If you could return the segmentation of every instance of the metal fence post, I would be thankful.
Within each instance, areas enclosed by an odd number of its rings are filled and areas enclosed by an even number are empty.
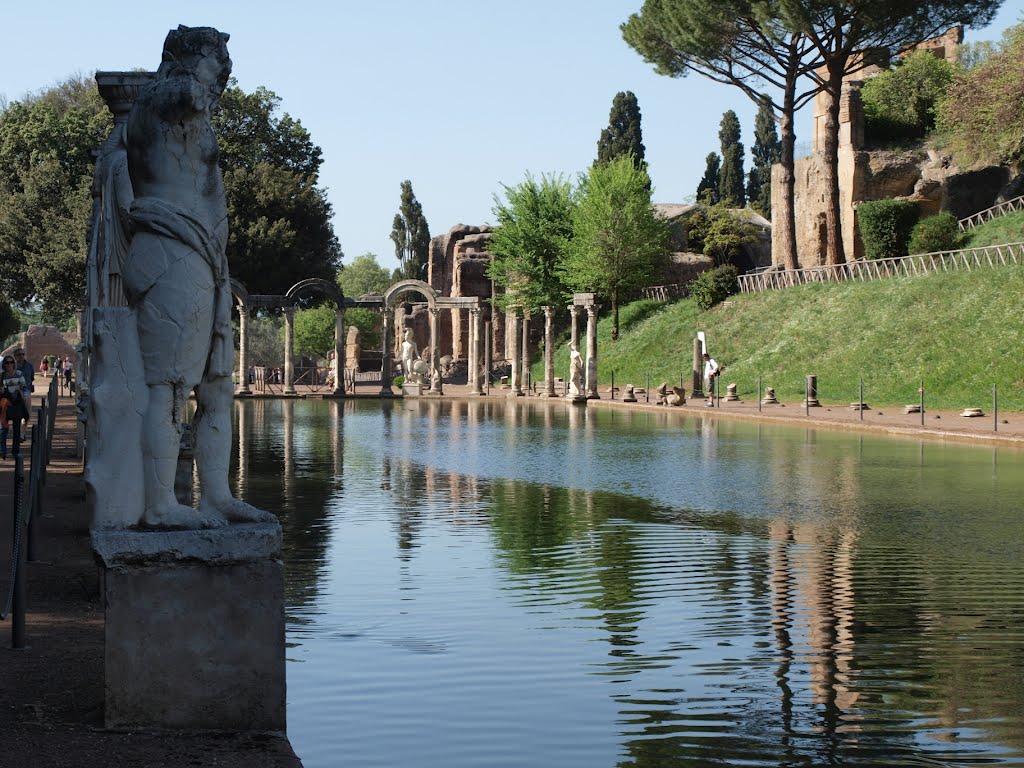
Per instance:
[[[15,559],[13,573],[12,622],[12,649],[21,650],[27,648],[25,621],[26,604],[25,563],[24,549],[22,545],[23,517],[23,509],[22,505],[24,477],[23,472],[23,460],[20,453],[14,456],[14,508],[12,516],[13,522],[13,548],[12,555]]]

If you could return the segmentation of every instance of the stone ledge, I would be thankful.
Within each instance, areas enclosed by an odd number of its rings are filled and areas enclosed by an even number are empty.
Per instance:
[[[136,530],[91,530],[91,538],[94,554],[98,563],[108,569],[162,563],[203,563],[211,565],[239,564],[281,558],[282,534],[280,525],[275,523],[238,523],[223,528],[183,531]]]

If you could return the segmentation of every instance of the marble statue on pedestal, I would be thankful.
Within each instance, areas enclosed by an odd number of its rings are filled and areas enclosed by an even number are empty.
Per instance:
[[[583,389],[583,379],[584,365],[582,357],[575,342],[570,342],[569,388],[568,397],[572,399],[586,398]]]
[[[423,384],[424,376],[428,368],[427,363],[420,356],[414,340],[413,331],[410,329],[405,331],[401,352],[402,368],[405,382],[409,384]]]
[[[133,197],[128,211],[129,239],[121,270],[123,289],[137,329],[137,370],[124,369],[123,375],[137,378],[128,389],[140,392],[133,406],[142,416],[138,437],[143,495],[137,520],[123,519],[121,525],[185,529],[220,527],[232,521],[274,522],[276,517],[233,498],[227,481],[232,439],[233,370],[232,305],[226,256],[227,214],[217,140],[209,119],[228,81],[231,65],[226,45],[229,36],[214,29],[179,27],[166,37],[161,63],[153,81],[138,93],[127,119],[125,143]],[[178,503],[174,490],[184,405],[194,389],[198,403],[192,427],[201,492],[199,510]],[[119,361],[109,356],[103,364],[116,367]],[[121,343],[135,343],[130,333]]]

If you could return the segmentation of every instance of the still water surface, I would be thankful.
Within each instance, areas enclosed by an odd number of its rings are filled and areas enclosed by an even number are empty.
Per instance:
[[[958,446],[656,413],[516,402],[423,400],[391,402],[255,401],[238,404],[238,493],[282,517],[287,582],[289,735],[306,768],[358,766],[472,767],[915,766],[1024,765],[1024,453],[1016,450]]]

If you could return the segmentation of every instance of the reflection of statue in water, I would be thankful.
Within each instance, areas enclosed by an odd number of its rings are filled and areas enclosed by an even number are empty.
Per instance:
[[[227,484],[232,435],[231,427],[233,348],[231,322],[231,297],[226,255],[227,215],[217,140],[209,120],[227,83],[231,65],[226,46],[228,36],[210,28],[180,27],[168,34],[156,80],[136,98],[127,125],[128,164],[135,195],[129,214],[134,231],[122,271],[125,293],[136,316],[148,397],[142,425],[142,452],[145,505],[143,523],[153,526],[179,528],[218,527],[230,521],[272,521],[275,517],[233,498]],[[198,402],[192,430],[202,495],[198,511],[176,502],[174,484],[184,403],[194,388]]]
[[[426,361],[421,359],[411,329],[406,329],[401,350],[402,369],[405,381],[411,384],[423,384],[424,376],[428,368]]]
[[[583,397],[583,374],[584,364],[575,342],[569,342],[570,351],[569,380],[569,397]]]

